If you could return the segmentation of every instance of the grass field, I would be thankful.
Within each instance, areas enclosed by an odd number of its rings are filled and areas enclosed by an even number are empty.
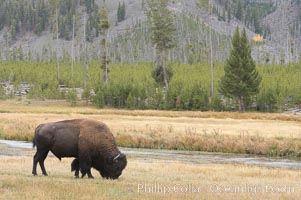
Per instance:
[[[196,160],[192,162],[178,160],[128,155],[128,165],[119,179],[114,181],[102,179],[97,171],[91,171],[96,179],[75,179],[70,171],[71,158],[60,161],[53,157],[48,157],[45,162],[49,177],[43,177],[38,166],[39,176],[35,177],[31,175],[33,150],[19,151],[15,149],[7,149],[0,145],[0,199],[161,199],[282,199],[300,199],[301,193],[301,169],[261,167],[241,164],[218,164],[200,160]],[[126,146],[194,150],[202,146],[201,150],[243,153],[265,154],[273,156],[282,155],[299,155],[301,147],[301,120],[299,116],[286,114],[229,113],[153,111],[134,111],[105,109],[99,110],[92,107],[68,107],[66,103],[61,101],[51,101],[31,102],[27,100],[11,101],[0,101],[0,137],[10,139],[22,139],[31,140],[35,128],[38,124],[67,119],[78,118],[91,118],[103,121],[111,128],[120,146]]]
[[[87,106],[70,107],[65,101],[40,101],[30,102],[27,100],[11,101],[0,101],[0,138],[32,141],[34,130],[38,124],[73,118],[93,118],[107,123],[116,138],[118,145],[125,147],[154,148],[161,149],[192,150],[214,152],[241,153],[274,156],[290,156],[301,157],[301,116],[290,114],[239,113],[221,112],[223,113],[213,112],[165,111],[144,110],[146,111],[103,109],[98,109]]]
[[[32,161],[32,157],[24,156],[26,157],[0,157],[0,199],[100,199],[210,199],[282,199],[300,199],[301,193],[301,188],[300,184],[301,174],[301,170],[271,168],[233,164],[215,164],[198,161],[193,163],[181,161],[165,160],[128,156],[128,165],[123,174],[118,180],[106,180],[101,178],[97,171],[91,171],[96,179],[75,179],[70,171],[71,159],[64,159],[60,162],[57,158],[49,157],[45,160],[45,165],[49,175],[48,177],[42,176],[39,167],[38,170],[39,176],[35,177],[31,175]]]

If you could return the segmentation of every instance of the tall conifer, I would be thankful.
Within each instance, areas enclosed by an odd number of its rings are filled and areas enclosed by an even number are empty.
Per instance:
[[[117,16],[117,21],[120,22],[124,20],[125,20],[125,3],[124,0],[122,6],[120,2],[118,3]]]
[[[247,36],[245,28],[240,36],[238,26],[232,40],[232,50],[229,57],[226,62],[224,69],[225,74],[220,81],[219,92],[225,96],[233,99],[237,101],[239,107],[239,111],[245,111],[247,104],[250,100],[252,96],[258,94],[259,90],[259,86],[261,81],[261,77],[257,72],[255,63],[251,55],[251,48]]]
[[[168,88],[168,83],[170,79],[172,74],[171,70],[167,67],[166,60],[167,60],[168,50],[175,46],[175,33],[176,27],[175,29],[174,20],[171,11],[167,9],[168,4],[168,0],[148,0],[147,3],[149,9],[147,13],[151,23],[152,37],[152,42],[155,47],[156,53],[156,57],[155,61],[156,65],[156,68],[153,73],[153,76],[156,81],[164,86],[167,91]]]
[[[106,83],[108,82],[108,73],[109,73],[107,57],[107,44],[106,42],[107,32],[110,26],[110,24],[108,18],[107,11],[105,5],[105,0],[104,2],[104,6],[101,8],[100,13],[99,31],[101,34],[103,38],[101,41],[101,67],[104,71],[103,81]]]

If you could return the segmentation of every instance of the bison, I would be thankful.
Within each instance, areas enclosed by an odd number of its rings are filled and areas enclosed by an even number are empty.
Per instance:
[[[72,171],[75,170],[75,176],[79,177],[79,169],[81,172],[83,177],[87,174],[89,178],[93,178],[91,172],[91,168],[98,170],[101,176],[108,179],[116,179],[121,175],[124,168],[126,167],[127,163],[126,155],[120,152],[115,142],[114,137],[109,129],[105,124],[95,120],[87,119],[73,119],[45,124],[41,124],[36,128],[33,141],[33,147],[36,147],[37,151],[34,156],[32,174],[37,176],[37,165],[39,162],[43,175],[48,176],[44,164],[44,162],[50,150],[58,159],[65,157],[75,157],[71,165]]]

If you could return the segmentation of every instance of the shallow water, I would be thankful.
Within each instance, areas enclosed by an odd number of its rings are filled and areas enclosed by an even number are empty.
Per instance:
[[[299,160],[288,159],[280,158],[269,158],[260,156],[255,156],[236,154],[211,153],[191,151],[185,151],[163,150],[138,149],[132,148],[120,148],[121,151],[127,155],[137,157],[146,161],[150,161],[150,163],[152,159],[159,159],[169,161],[181,161],[193,163],[197,164],[200,163],[236,163],[250,165],[255,165],[271,167],[275,167],[282,168],[280,167],[301,169],[301,161]],[[0,148],[0,157],[7,156],[26,156],[33,155],[35,150],[33,148],[31,143],[22,141],[4,140],[0,140],[0,144],[5,147]],[[2,150],[6,148],[6,151]]]
[[[22,148],[29,149],[33,148],[33,144],[28,142],[22,141],[6,140],[0,140],[0,144],[5,144],[9,146],[9,147]]]

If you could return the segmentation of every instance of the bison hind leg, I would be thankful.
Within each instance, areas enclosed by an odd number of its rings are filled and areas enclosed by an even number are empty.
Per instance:
[[[33,159],[33,166],[32,173],[35,177],[37,174],[37,170],[36,170],[38,162],[38,153],[36,152]]]
[[[38,162],[40,166],[42,171],[43,175],[48,176],[48,175],[45,168],[44,164],[44,160],[45,160],[47,156],[49,151],[47,150],[45,151],[37,150],[36,154],[34,156],[33,163],[33,167],[32,174],[36,176],[37,174],[36,167],[37,169],[37,164]]]
[[[72,161],[71,166],[71,172],[75,171],[74,177],[75,176],[77,178],[79,178],[79,160],[76,158]]]
[[[44,164],[44,160],[45,160],[47,156],[49,151],[44,151],[46,152],[41,153],[41,156],[39,162],[42,172],[44,176],[48,176],[48,175],[45,168]]]

